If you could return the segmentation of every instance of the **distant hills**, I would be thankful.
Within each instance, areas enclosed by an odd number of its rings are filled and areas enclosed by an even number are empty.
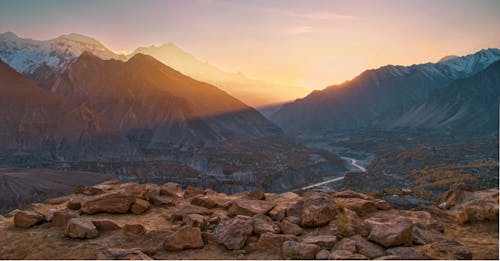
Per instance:
[[[436,129],[450,129],[454,131],[460,131],[463,125],[458,123],[479,115],[478,109],[467,108],[474,102],[466,100],[464,96],[459,99],[457,95],[465,95],[465,88],[472,92],[474,98],[477,105],[483,108],[490,108],[493,102],[498,105],[498,92],[500,85],[498,78],[491,74],[497,73],[498,67],[494,66],[475,78],[462,81],[483,71],[489,66],[500,59],[500,49],[486,49],[473,54],[461,57],[449,57],[437,63],[430,63],[408,66],[398,66],[390,65],[372,70],[367,70],[352,80],[341,84],[328,87],[320,91],[315,91],[304,98],[284,105],[281,109],[271,116],[271,119],[283,128],[291,132],[318,132],[328,130],[362,128],[385,128],[404,127]],[[491,109],[485,109],[479,121],[487,125],[475,127],[491,128],[498,119],[498,110],[495,114]],[[433,114],[430,114],[429,101],[433,101]],[[499,131],[497,127],[483,131]],[[463,89],[458,86],[468,85]],[[484,101],[490,102],[485,105]]]

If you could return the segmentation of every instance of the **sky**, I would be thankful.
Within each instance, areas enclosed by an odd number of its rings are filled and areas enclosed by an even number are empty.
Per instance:
[[[475,52],[483,48],[500,47],[500,0],[425,0],[413,1],[379,0],[324,1],[264,0],[243,1],[229,0],[191,0],[187,1],[171,0],[119,0],[88,0],[84,1],[68,0],[7,1],[0,0],[0,32],[11,31],[22,37],[44,40],[54,38],[62,34],[79,33],[96,38],[112,50],[130,52],[139,46],[160,45],[164,43],[173,43],[197,57],[227,71],[242,72],[249,77],[282,84],[297,85],[312,89],[319,89],[351,79],[363,71],[389,64],[408,65],[427,62],[434,62],[447,55],[463,55]]]

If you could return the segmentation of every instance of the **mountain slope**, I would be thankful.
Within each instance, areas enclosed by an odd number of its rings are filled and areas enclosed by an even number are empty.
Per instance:
[[[302,97],[308,93],[306,89],[301,87],[280,85],[246,78],[243,74],[225,72],[206,62],[201,61],[192,55],[179,48],[173,44],[170,43],[159,46],[140,47],[127,57],[132,57],[136,54],[140,53],[149,55],[154,57],[165,64],[177,70],[198,80],[216,85],[233,96],[249,105],[257,108],[278,103],[286,102],[297,98]]]
[[[177,145],[203,143],[209,141],[217,141],[235,138],[252,138],[280,134],[281,130],[266,119],[259,113],[216,87],[190,78],[178,72],[149,56],[141,54],[136,55],[126,62],[114,60],[102,60],[92,54],[85,52],[79,57],[57,81],[51,90],[66,97],[75,105],[86,105],[106,120],[105,127],[114,130],[122,132],[129,138],[147,146],[153,146],[163,144]]]
[[[419,101],[434,90],[445,87],[455,80],[469,77],[481,71],[494,62],[500,59],[500,49],[486,49],[471,55],[447,59],[438,63],[430,63],[408,66],[386,66],[373,70],[367,70],[352,80],[341,84],[328,87],[321,91],[315,91],[306,97],[285,105],[270,118],[287,131],[318,131],[330,129],[346,129],[370,126],[384,127],[384,119],[393,118],[409,109],[411,105]]]
[[[435,90],[420,103],[416,105],[402,115],[394,122],[394,126],[401,127],[412,127],[435,128],[454,130],[467,131],[471,133],[491,133],[498,132],[498,108],[500,93],[500,61],[497,61],[481,72],[468,78],[455,81],[446,88]]]

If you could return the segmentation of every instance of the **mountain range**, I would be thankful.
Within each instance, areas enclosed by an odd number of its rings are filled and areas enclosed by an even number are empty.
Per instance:
[[[451,122],[465,122],[469,119],[478,116],[483,117],[475,122],[487,122],[487,131],[499,131],[493,123],[498,121],[498,110],[495,114],[489,109],[483,113],[478,113],[479,109],[469,110],[467,106],[472,106],[472,101],[457,96],[466,93],[465,88],[474,93],[474,98],[480,108],[489,108],[498,102],[498,91],[500,84],[497,77],[489,74],[496,74],[499,66],[494,66],[482,73],[487,67],[500,59],[500,49],[486,49],[473,54],[461,57],[448,57],[437,63],[430,63],[407,66],[399,66],[389,65],[376,69],[368,70],[351,80],[338,85],[330,86],[320,91],[315,91],[303,98],[284,105],[270,119],[289,132],[311,131],[316,132],[328,130],[362,128],[369,127],[374,128],[415,127],[431,129],[448,129],[459,126]],[[481,103],[481,100],[490,102],[487,104]],[[496,93],[495,98],[489,96]],[[433,105],[428,104],[433,100]],[[482,80],[486,78],[491,80]]]

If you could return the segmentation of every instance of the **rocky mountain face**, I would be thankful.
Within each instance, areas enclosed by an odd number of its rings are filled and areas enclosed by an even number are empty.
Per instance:
[[[333,129],[348,129],[371,126],[387,127],[387,119],[392,119],[408,111],[415,104],[420,102],[431,93],[436,90],[445,88],[454,81],[470,77],[482,71],[500,58],[500,49],[487,49],[468,56],[458,57],[453,57],[437,63],[431,63],[408,66],[385,66],[378,69],[365,71],[354,79],[341,84],[328,87],[321,91],[315,91],[306,97],[285,105],[270,118],[283,128],[290,131],[313,131]]]
[[[206,62],[200,60],[188,53],[173,44],[170,43],[159,46],[140,47],[127,56],[130,58],[139,53],[150,55],[167,65],[177,70],[198,80],[212,84],[217,86],[250,106],[260,109],[267,106],[274,105],[293,100],[297,97],[304,97],[309,91],[302,87],[281,85],[257,80],[249,79],[241,73],[234,73],[226,72]]]
[[[498,258],[498,189],[472,192],[465,186],[455,186],[442,197],[438,207],[434,206],[411,210],[397,210],[386,201],[351,191],[345,191],[328,193],[310,192],[300,195],[290,192],[279,194],[265,193],[259,190],[229,195],[211,190],[205,190],[189,187],[183,190],[178,183],[166,183],[162,185],[127,183],[109,181],[93,186],[78,186],[71,195],[49,199],[42,203],[32,204],[24,210],[15,210],[0,219],[0,245],[0,259],[220,259],[465,259]]]

